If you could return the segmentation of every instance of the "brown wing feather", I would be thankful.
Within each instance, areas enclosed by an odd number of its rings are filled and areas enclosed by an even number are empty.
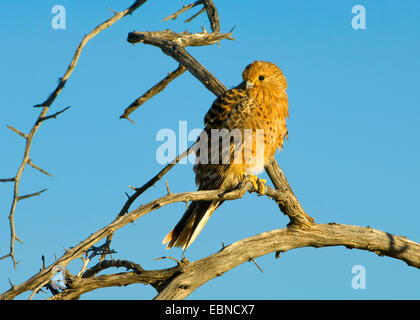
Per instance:
[[[221,127],[227,119],[231,111],[239,104],[245,99],[247,98],[246,91],[242,89],[238,87],[232,89],[227,91],[218,97],[213,103],[211,107],[206,114],[204,118],[204,124],[208,129],[215,128],[221,128]]]

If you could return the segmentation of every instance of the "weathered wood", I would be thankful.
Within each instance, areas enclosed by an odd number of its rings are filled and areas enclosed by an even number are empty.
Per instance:
[[[315,222],[315,220],[306,213],[299,202],[292,190],[283,172],[275,158],[265,169],[270,178],[274,185],[279,191],[283,193],[287,200],[283,202],[277,202],[281,211],[288,216],[290,220],[289,227],[312,228]]]
[[[342,246],[370,251],[380,255],[384,255],[405,261],[409,265],[420,269],[420,244],[403,237],[366,227],[351,226],[332,223],[330,224],[317,224],[309,228],[285,228],[262,233],[239,241],[228,246],[224,246],[222,250],[206,258],[193,262],[183,263],[176,269],[155,270],[152,278],[147,278],[144,272],[140,277],[124,274],[118,283],[118,274],[114,275],[89,278],[90,282],[84,282],[83,278],[78,280],[77,285],[69,284],[69,289],[63,291],[57,298],[63,299],[76,297],[85,292],[109,285],[136,283],[140,282],[154,284],[159,293],[155,299],[182,299],[186,297],[203,284],[245,262],[273,252],[284,252],[295,248],[310,247]],[[254,191],[252,182],[246,182],[237,189],[229,192],[222,192],[218,190],[190,192],[166,195],[150,202],[118,218],[114,222],[99,230],[68,251],[53,264],[42,270],[30,279],[19,285],[15,286],[0,296],[0,299],[12,299],[23,292],[36,289],[40,283],[44,283],[52,277],[51,273],[54,266],[59,264],[65,267],[71,261],[79,257],[90,248],[105,237],[150,212],[172,203],[196,200],[232,200],[241,198],[246,192]],[[280,202],[288,200],[286,196],[279,190],[273,189],[267,186],[266,196],[271,197]],[[160,277],[156,283],[156,275],[162,276],[163,273],[169,277],[165,280]],[[100,286],[100,281],[109,281]]]
[[[127,39],[128,42],[133,44],[140,43],[145,43],[152,44],[153,39],[157,39],[161,40],[172,41],[173,43],[183,47],[194,46],[206,46],[218,43],[222,40],[235,40],[232,37],[232,33],[211,33],[205,32],[192,34],[188,32],[176,33],[170,30],[166,30],[162,31],[152,31],[140,32],[134,31],[129,33]]]
[[[401,236],[397,236],[367,227],[354,226],[337,224],[318,224],[309,230],[287,228],[274,230],[241,240],[226,247],[213,255],[191,263],[183,267],[183,272],[169,282],[155,298],[160,300],[179,299],[184,299],[200,286],[249,260],[255,258],[275,252],[285,252],[292,249],[307,247],[315,247],[344,246],[348,248],[355,248],[374,252],[381,256],[387,256],[403,260],[409,265],[420,269],[420,245]]]

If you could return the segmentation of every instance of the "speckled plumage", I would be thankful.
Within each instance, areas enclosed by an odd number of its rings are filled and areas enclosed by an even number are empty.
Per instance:
[[[234,188],[247,175],[260,173],[263,169],[273,158],[277,148],[282,149],[284,139],[288,134],[286,123],[288,116],[287,82],[281,70],[273,63],[261,61],[256,61],[246,67],[242,74],[243,82],[236,87],[225,92],[216,99],[205,116],[204,121],[205,127],[202,133],[207,135],[200,138],[202,143],[197,153],[197,161],[194,167],[196,175],[196,183],[200,190],[210,190],[217,189],[228,190]],[[163,243],[168,243],[167,248],[178,246],[185,250],[195,239],[213,212],[222,203],[219,201],[193,201],[181,219],[172,231],[164,238]],[[264,157],[259,160],[256,156],[258,152],[257,146],[257,129],[263,129],[263,135],[259,135],[264,144]],[[242,137],[233,143],[234,139],[227,136],[230,141],[228,148],[223,149],[221,141],[225,135],[234,133]],[[247,143],[245,136],[252,132],[252,143]],[[212,143],[216,145],[219,152],[215,154],[211,147]],[[221,132],[219,138],[212,137],[212,132]],[[208,159],[208,163],[198,160]],[[235,148],[241,152],[234,153]]]

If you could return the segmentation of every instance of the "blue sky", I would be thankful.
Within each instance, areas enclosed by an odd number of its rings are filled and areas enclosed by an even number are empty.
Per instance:
[[[320,223],[333,222],[372,227],[420,242],[418,198],[420,175],[419,125],[420,118],[418,78],[420,70],[420,4],[417,0],[315,1],[264,1],[257,7],[254,1],[216,1],[223,33],[235,26],[234,41],[224,41],[218,46],[188,48],[189,52],[230,88],[241,81],[241,72],[248,63],[260,59],[275,62],[287,77],[290,112],[288,141],[276,157],[304,209]],[[177,63],[156,48],[143,45],[132,46],[126,42],[127,32],[170,29],[177,31],[199,32],[202,26],[211,29],[204,14],[188,24],[182,23],[198,9],[182,15],[178,20],[162,23],[162,19],[175,12],[187,1],[149,1],[134,13],[103,32],[87,44],[72,76],[50,109],[51,114],[67,106],[72,108],[57,119],[43,123],[34,140],[30,159],[55,176],[50,178],[29,167],[25,169],[21,184],[21,195],[49,188],[42,196],[22,201],[18,204],[15,221],[18,235],[25,243],[15,245],[19,266],[15,271],[10,260],[0,260],[0,293],[9,288],[8,278],[17,285],[39,271],[43,254],[48,265],[64,253],[64,248],[72,246],[112,221],[125,201],[128,185],[140,186],[163,167],[155,159],[157,147],[156,134],[162,127],[177,131],[179,121],[188,121],[188,129],[202,128],[202,119],[215,97],[187,72],[170,84],[164,92],[150,100],[132,115],[135,125],[118,118],[129,104],[176,67]],[[131,5],[132,1],[45,1],[1,1],[0,10],[6,13],[1,20],[0,83],[2,102],[0,109],[0,178],[11,178],[16,172],[24,151],[24,140],[6,128],[7,123],[27,133],[40,111],[31,107],[44,101],[66,69],[82,37],[112,15],[107,7],[120,11]],[[306,248],[289,251],[276,260],[274,254],[256,259],[264,274],[251,263],[247,263],[206,284],[191,295],[189,299],[420,299],[420,272],[401,261],[367,252],[337,248]],[[221,246],[269,230],[285,227],[288,220],[268,198],[248,194],[244,199],[223,203],[185,255],[191,261],[217,252]],[[186,204],[180,203],[159,209],[115,233],[112,245],[117,252],[113,258],[132,260],[148,270],[173,266],[172,260],[153,260],[164,255],[181,257],[181,249],[166,251],[160,242],[182,215]],[[139,284],[126,287],[102,289],[83,295],[84,299],[151,299],[156,293],[152,287]],[[9,251],[8,215],[12,198],[12,184],[3,182],[0,186],[0,257]],[[195,191],[193,165],[179,165],[166,176],[172,192]],[[51,27],[51,9],[56,3],[66,7],[66,30],[56,30]],[[354,30],[351,25],[353,5],[366,7],[366,30]],[[366,290],[354,290],[351,285],[354,265],[362,265],[366,271]],[[137,205],[166,194],[163,180],[142,196]],[[80,260],[69,265],[69,270],[76,274],[82,265]],[[42,300],[49,295],[41,293],[35,297]]]

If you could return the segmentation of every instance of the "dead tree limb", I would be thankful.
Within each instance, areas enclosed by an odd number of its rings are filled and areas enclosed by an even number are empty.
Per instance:
[[[228,246],[224,246],[222,250],[206,258],[193,262],[183,263],[174,268],[150,271],[146,273],[139,268],[135,271],[136,276],[132,273],[108,275],[95,277],[97,267],[88,272],[86,283],[83,276],[77,279],[72,278],[66,289],[51,299],[71,299],[79,296],[84,293],[101,287],[125,285],[139,282],[153,284],[158,292],[156,299],[183,299],[201,285],[243,263],[269,253],[282,252],[296,248],[307,247],[346,246],[344,247],[371,251],[379,255],[384,255],[405,261],[409,265],[420,269],[420,244],[401,236],[394,235],[367,227],[332,224],[316,224],[309,228],[287,228],[270,231],[241,240]],[[252,182],[246,181],[236,189],[228,192],[217,190],[180,193],[166,195],[150,202],[122,216],[70,249],[59,259],[20,285],[16,285],[1,295],[0,299],[12,299],[23,292],[35,290],[42,284],[48,283],[52,276],[52,271],[55,265],[67,266],[69,262],[82,256],[87,250],[110,234],[145,215],[164,206],[178,202],[197,200],[232,200],[242,198],[246,192],[255,192]],[[273,198],[276,202],[287,203],[290,196],[278,190],[267,187],[265,196]]]
[[[403,260],[409,265],[420,268],[420,245],[403,237],[394,235],[370,228],[336,224],[318,224],[310,229],[286,228],[269,231],[236,242],[224,248],[220,251],[210,256],[183,266],[183,272],[169,282],[158,294],[155,298],[161,300],[184,299],[200,286],[251,259],[255,259],[261,256],[276,252],[285,252],[292,249],[307,247],[317,247],[342,246],[375,252],[380,256],[384,255]]]
[[[218,12],[213,0],[203,0],[205,9],[206,9],[208,17],[210,21],[212,31],[216,33],[219,32],[220,32],[220,25]]]
[[[44,102],[34,106],[42,108],[33,126],[28,134],[25,134],[10,126],[7,127],[21,136],[26,139],[26,142],[23,159],[19,166],[18,170],[12,181],[14,184],[13,198],[8,218],[9,218],[10,230],[10,242],[9,253],[1,257],[0,260],[9,257],[11,257],[15,270],[17,266],[17,262],[15,256],[15,241],[21,242],[16,233],[14,218],[18,201],[32,195],[24,196],[19,196],[19,187],[23,171],[27,164],[30,164],[30,153],[33,140],[41,124],[48,119],[55,118],[60,114],[67,110],[69,107],[55,113],[53,115],[47,116],[50,107],[65,85],[74,70],[79,59],[82,51],[86,43],[102,31],[109,27],[122,18],[129,14],[130,14],[147,1],[145,0],[137,0],[128,8],[120,12],[114,14],[114,16],[110,18],[103,23],[99,25],[84,37],[77,48],[75,53],[67,69],[56,88]],[[40,192],[33,195],[38,195],[45,190]],[[45,169],[40,172],[46,173]]]
[[[135,272],[130,272],[94,277],[85,282],[81,281],[73,288],[64,291],[49,299],[71,299],[83,293],[104,287],[126,285],[137,283],[152,284],[158,292],[154,299],[161,300],[184,299],[202,285],[244,263],[261,256],[277,252],[285,252],[289,250],[306,247],[317,247],[343,246],[349,249],[353,248],[370,251],[382,256],[388,256],[405,261],[409,265],[420,269],[420,245],[401,236],[396,236],[373,228],[336,224],[318,224],[314,228],[305,230],[286,228],[273,230],[244,239],[227,246],[218,252],[205,258],[166,269]]]
[[[165,89],[170,82],[185,72],[186,69],[180,64],[175,70],[171,72],[163,79],[145,93],[140,97],[138,98],[127,107],[124,112],[120,117],[121,119],[124,118],[128,120],[134,124],[134,121],[130,119],[129,115],[133,112],[139,107],[151,98]]]

